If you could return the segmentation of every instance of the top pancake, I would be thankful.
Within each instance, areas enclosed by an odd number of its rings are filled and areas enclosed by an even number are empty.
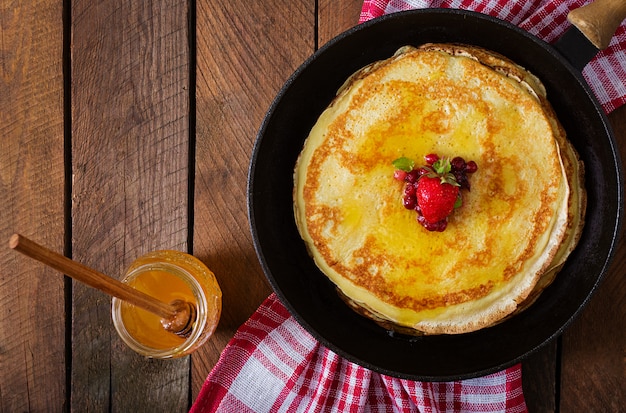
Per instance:
[[[405,47],[391,58],[366,67],[349,79],[326,111],[319,118],[306,141],[295,170],[294,211],[298,228],[315,262],[351,302],[373,318],[429,334],[469,332],[494,323],[513,312],[525,300],[553,260],[572,221],[569,205],[571,200],[567,170],[560,153],[569,146],[556,137],[558,123],[545,106],[544,91],[538,80],[519,67],[494,64],[500,57],[472,47],[431,44],[421,49]],[[454,212],[444,233],[428,232],[416,222],[415,213],[402,207],[402,183],[394,180],[392,160],[404,156],[420,162],[429,152],[448,157],[460,156],[478,163],[478,171],[470,177],[472,192],[464,193],[463,206]],[[484,61],[493,58],[491,66]]]

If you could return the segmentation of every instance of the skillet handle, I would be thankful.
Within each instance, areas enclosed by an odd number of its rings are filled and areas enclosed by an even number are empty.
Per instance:
[[[580,30],[591,43],[600,50],[607,48],[615,32],[621,23],[626,17],[626,0],[596,0],[596,1],[579,8],[570,11],[567,17],[570,22]]]

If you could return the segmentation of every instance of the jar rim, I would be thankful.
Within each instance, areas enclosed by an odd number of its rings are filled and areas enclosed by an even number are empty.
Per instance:
[[[198,280],[187,270],[177,265],[170,262],[153,262],[140,265],[134,268],[130,271],[122,278],[121,282],[127,284],[144,272],[158,270],[167,272],[175,275],[187,284],[190,288],[196,301],[196,320],[190,336],[186,338],[184,342],[179,345],[165,349],[151,347],[140,342],[127,331],[121,316],[121,311],[123,300],[113,297],[111,305],[112,307],[112,318],[114,326],[120,337],[131,349],[140,354],[152,358],[171,358],[181,356],[188,353],[202,336],[207,321],[208,307],[208,301],[204,291]]]

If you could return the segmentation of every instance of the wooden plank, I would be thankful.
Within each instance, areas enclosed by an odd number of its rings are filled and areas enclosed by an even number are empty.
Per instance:
[[[289,75],[314,51],[314,0],[259,2],[218,0],[209,3],[201,2],[197,4],[196,164],[194,233],[193,253],[208,265],[215,273],[223,292],[223,310],[220,323],[213,338],[193,355],[192,382],[194,397],[225,346],[239,326],[244,323],[271,291],[261,269],[253,247],[246,211],[246,187],[248,166],[257,131],[272,100]]]
[[[8,239],[13,232],[20,232],[48,245],[53,250],[63,253],[65,232],[64,215],[63,31],[62,2],[24,1],[0,6],[0,64],[2,92],[0,98],[0,198],[3,208],[0,218],[0,381],[0,412],[63,410],[66,389],[65,370],[65,336],[64,280],[62,275],[7,248]]]
[[[318,43],[320,47],[339,34],[348,29],[358,24],[361,10],[363,4],[363,0],[352,0],[339,2],[330,0],[320,0],[318,16],[319,23],[318,32]]]
[[[72,226],[74,259],[105,273],[119,278],[134,259],[146,252],[157,249],[187,250],[189,151],[189,53],[187,3],[162,1],[144,2],[107,0],[99,2],[81,0],[72,2]],[[124,346],[113,329],[110,314],[110,298],[74,282],[72,302],[72,367],[71,408],[76,411],[187,411],[189,404],[189,358],[162,361],[143,359]]]
[[[613,262],[602,283],[580,316],[564,334],[563,341],[561,408],[562,413],[584,411],[621,412],[626,411],[626,362],[624,358],[626,346],[626,282],[624,276],[626,269],[626,231],[622,228],[622,234]],[[611,113],[610,118],[622,159],[626,159],[626,105]]]
[[[558,386],[557,381],[557,375],[558,353],[557,349],[559,338],[532,355],[522,362],[522,375],[524,395],[527,407],[529,412],[538,413],[550,413],[556,411],[556,398]]]

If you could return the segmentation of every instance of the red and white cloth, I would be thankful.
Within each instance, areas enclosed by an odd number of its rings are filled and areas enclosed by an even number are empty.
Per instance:
[[[520,364],[484,377],[450,382],[422,382],[399,379],[374,372],[344,359],[323,346],[299,325],[273,293],[238,331],[222,353],[218,362],[209,375],[189,413],[228,412],[244,413],[279,412],[416,412],[422,413],[501,412],[506,413],[527,412],[523,393]],[[585,0],[364,0],[360,18],[361,22],[386,14],[414,8],[441,7],[475,10],[513,23],[548,42],[553,42],[570,27],[566,19],[568,11],[589,2]],[[599,53],[584,69],[583,74],[607,114],[626,102],[626,24],[622,23],[607,50]]]
[[[207,378],[189,413],[228,412],[244,413],[277,412],[403,412],[437,413],[460,412],[495,412],[518,413],[527,412],[522,389],[521,368],[519,364],[500,372],[479,378],[448,382],[422,382],[399,379],[374,372],[344,359],[323,346],[299,325],[273,293],[237,332],[220,357],[218,362]]]
[[[566,19],[569,11],[587,4],[591,0],[365,0],[361,11],[360,23],[383,15],[405,10],[421,8],[452,8],[477,11],[512,23],[549,43],[555,42],[571,25]],[[618,28],[608,48],[600,52],[581,72],[607,114],[626,103],[626,20]]]

